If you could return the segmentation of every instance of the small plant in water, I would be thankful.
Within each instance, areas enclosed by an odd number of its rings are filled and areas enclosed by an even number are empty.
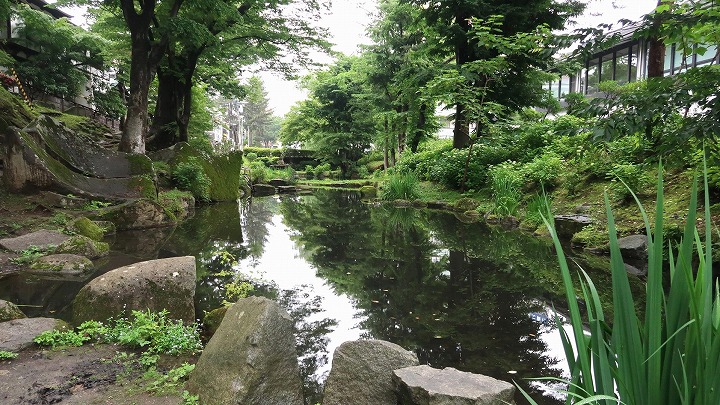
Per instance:
[[[391,175],[386,181],[381,194],[381,198],[384,200],[397,200],[395,199],[412,200],[417,199],[420,195],[420,187],[418,178],[411,172],[406,173],[396,173]]]

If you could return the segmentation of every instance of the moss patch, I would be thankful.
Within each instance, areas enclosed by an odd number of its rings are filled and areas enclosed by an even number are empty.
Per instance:
[[[69,228],[79,234],[87,237],[93,240],[97,241],[101,241],[104,236],[104,232],[102,228],[95,223],[89,219],[85,217],[81,217],[72,222]]]
[[[24,127],[37,117],[38,114],[32,111],[19,97],[14,95],[1,86],[0,87],[0,131],[5,131],[10,125],[19,128]]]
[[[239,198],[241,189],[242,155],[242,151],[234,151],[226,155],[209,157],[196,150],[188,144],[184,143],[178,145],[178,150],[176,155],[171,164],[174,165],[181,162],[186,162],[194,157],[201,165],[205,173],[211,181],[210,188],[210,199],[213,201],[233,201]]]

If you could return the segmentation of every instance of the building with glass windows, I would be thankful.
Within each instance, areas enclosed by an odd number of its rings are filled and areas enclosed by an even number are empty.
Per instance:
[[[645,79],[647,75],[647,64],[648,42],[645,38],[635,38],[634,33],[639,29],[639,24],[627,26],[614,32],[618,38],[616,45],[593,54],[586,60],[584,68],[575,75],[563,75],[558,80],[548,83],[546,87],[556,99],[563,100],[566,94],[573,92],[578,92],[590,97],[598,96],[598,86],[600,82],[613,80],[621,84]],[[704,46],[705,50],[702,56],[696,52],[697,46],[693,47],[693,52],[684,55],[677,45],[673,44],[667,46],[665,54],[665,76],[673,75],[691,68],[718,63],[718,49],[717,45]]]

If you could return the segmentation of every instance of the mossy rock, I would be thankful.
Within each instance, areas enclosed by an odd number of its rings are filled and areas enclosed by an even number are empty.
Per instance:
[[[99,220],[97,221],[93,221],[93,223],[97,225],[103,232],[105,236],[110,235],[114,235],[117,231],[116,227],[114,223],[110,221],[105,221]]]
[[[76,235],[59,245],[54,252],[56,254],[73,254],[88,257],[86,258],[94,259],[106,256],[109,252],[109,244],[104,242],[99,242],[85,236],[80,235]]]
[[[416,208],[427,208],[428,205],[427,202],[417,199],[412,201],[412,206]]]
[[[361,195],[362,193],[363,198],[375,198],[377,195],[377,189],[373,186],[362,186],[360,189]]]
[[[480,204],[478,201],[470,198],[461,198],[455,202],[453,206],[456,211],[463,212],[471,211],[476,209]]]
[[[0,300],[0,322],[3,322],[16,319],[26,318],[26,316],[14,303],[4,300]]]
[[[68,227],[68,229],[80,235],[82,235],[96,241],[101,241],[104,236],[104,231],[100,226],[89,219],[85,217],[80,217],[73,221]]]
[[[403,208],[408,207],[412,207],[413,203],[411,201],[402,199],[397,199],[390,202],[392,206]]]
[[[34,261],[30,267],[32,270],[44,272],[56,272],[71,275],[86,273],[94,269],[93,264],[89,259],[83,256],[72,254],[53,254],[55,255],[44,256]]]
[[[172,166],[176,165],[181,162],[187,162],[195,158],[198,163],[202,166],[204,172],[211,182],[210,187],[210,201],[235,201],[240,197],[242,188],[241,183],[241,176],[243,164],[242,157],[242,151],[234,151],[224,155],[218,156],[207,156],[190,145],[186,143],[179,143],[173,148],[174,152],[174,156],[170,157],[169,162]]]
[[[17,128],[23,128],[37,116],[19,97],[14,95],[1,86],[0,87],[0,132],[4,132],[9,126],[13,126]]]
[[[208,338],[214,335],[220,325],[226,314],[229,306],[222,306],[224,307],[217,308],[205,314],[203,321],[204,329]]]

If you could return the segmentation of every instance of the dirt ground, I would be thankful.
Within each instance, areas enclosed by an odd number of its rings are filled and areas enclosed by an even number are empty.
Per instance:
[[[55,351],[32,349],[21,352],[16,360],[0,361],[0,403],[4,405],[60,404],[167,405],[183,403],[179,396],[156,397],[141,391],[138,387],[140,371],[129,369],[127,365],[112,360],[118,351],[116,347],[108,345],[87,346]]]

